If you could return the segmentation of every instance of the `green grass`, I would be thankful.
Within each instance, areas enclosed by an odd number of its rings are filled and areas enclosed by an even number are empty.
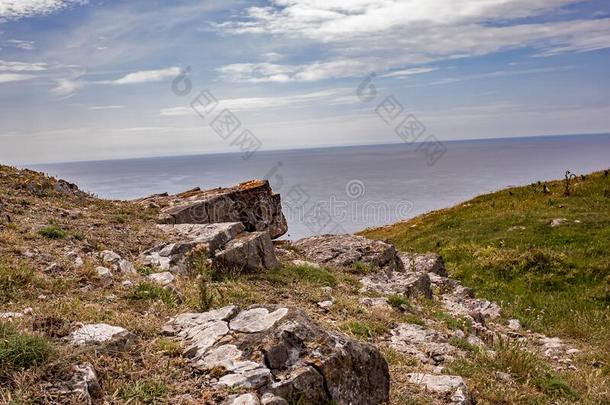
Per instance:
[[[43,338],[18,332],[13,326],[6,323],[0,323],[0,380],[10,377],[14,373],[20,370],[27,369],[44,363],[48,359],[52,352],[51,345]]]
[[[322,267],[318,267],[307,265],[285,265],[278,269],[270,272],[264,276],[272,283],[283,283],[288,281],[305,282],[310,284],[333,287],[336,286],[337,282],[335,276],[328,270]]]
[[[529,394],[531,403],[538,403],[533,399],[534,394],[539,394],[549,398],[561,399],[574,401],[578,399],[578,395],[567,382],[544,362],[534,354],[514,344],[501,341],[493,346],[494,354],[484,351],[475,351],[473,357],[464,357],[453,362],[449,367],[451,372],[480,381],[486,381],[497,372],[506,373],[514,380],[522,385],[527,389],[531,389],[533,394]]]
[[[23,290],[27,289],[30,286],[34,279],[34,272],[30,267],[22,263],[17,265],[11,265],[0,261],[0,303],[9,301],[23,294]]]
[[[391,227],[364,231],[365,236],[380,239],[390,239],[399,249],[423,252],[433,251],[442,254],[451,275],[476,291],[478,295],[498,302],[509,316],[519,318],[524,326],[549,334],[580,339],[607,348],[610,324],[610,177],[599,172],[571,182],[571,196],[564,196],[564,182],[560,181],[546,183],[552,194],[545,194],[539,184],[513,188],[482,196],[455,207],[430,213]],[[548,225],[553,218],[567,218],[566,224],[553,228]]]
[[[177,297],[170,291],[152,282],[141,282],[131,288],[131,289],[127,296],[130,300],[137,301],[160,300],[168,306],[172,307],[177,305]]]
[[[50,225],[43,228],[38,231],[38,234],[46,238],[51,239],[63,239],[68,235],[65,231],[58,227],[54,225]]]
[[[160,381],[149,379],[148,380],[134,381],[124,386],[119,389],[119,396],[124,400],[130,403],[157,404],[166,403],[166,398],[168,391],[166,384]]]
[[[388,304],[397,309],[402,309],[403,307],[404,306],[409,307],[410,305],[410,301],[406,299],[403,295],[395,294],[388,296],[387,299]]]

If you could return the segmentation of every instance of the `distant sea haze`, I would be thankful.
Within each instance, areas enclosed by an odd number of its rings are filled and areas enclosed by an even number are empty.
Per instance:
[[[210,188],[229,186],[254,178],[268,178],[275,192],[282,194],[284,210],[289,222],[289,239],[297,239],[315,234],[359,231],[365,228],[397,222],[433,210],[451,206],[480,194],[494,191],[512,185],[528,184],[536,181],[563,178],[566,170],[579,174],[610,168],[610,134],[461,141],[445,142],[446,153],[432,165],[424,152],[415,145],[404,144],[258,152],[246,161],[241,154],[224,154],[67,163],[34,166],[33,168],[78,184],[80,188],[107,199],[131,199],[163,192],[175,193],[195,187]]]

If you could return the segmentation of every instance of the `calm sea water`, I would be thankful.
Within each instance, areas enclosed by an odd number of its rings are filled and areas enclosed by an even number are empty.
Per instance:
[[[276,192],[282,194],[284,207],[289,223],[289,238],[295,239],[319,233],[352,232],[409,218],[428,211],[453,205],[477,195],[513,185],[520,185],[542,180],[562,178],[567,169],[578,174],[610,168],[610,135],[523,138],[447,142],[445,154],[434,165],[429,165],[426,154],[416,146],[403,144],[263,152],[258,152],[245,161],[240,154],[226,154],[50,164],[32,167],[78,184],[83,189],[107,199],[131,199],[161,192],[175,193],[198,186],[208,188],[232,185],[253,178],[267,178]]]

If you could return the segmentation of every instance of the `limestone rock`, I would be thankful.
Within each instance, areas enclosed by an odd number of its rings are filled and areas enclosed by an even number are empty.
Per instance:
[[[361,279],[362,287],[362,291],[375,291],[386,295],[399,294],[409,297],[413,297],[419,295],[425,296],[427,298],[432,298],[432,292],[430,278],[427,273],[398,272],[394,271],[390,272],[382,271],[377,272],[366,276]]]
[[[411,324],[401,324],[391,331],[390,346],[398,351],[417,357],[422,363],[427,364],[439,365],[453,359],[460,351],[448,343],[448,337],[440,332],[419,325]]]
[[[257,395],[250,393],[244,394],[237,396],[230,397],[226,402],[225,400],[225,405],[260,405],[261,403]]]
[[[404,266],[397,253],[396,249],[390,244],[384,242],[371,240],[360,236],[350,235],[323,235],[321,236],[315,236],[299,240],[293,244],[297,249],[301,250],[307,259],[323,265],[350,267],[357,263],[362,263],[367,265],[374,269],[389,271],[404,271]]]
[[[420,254],[400,252],[399,256],[403,263],[405,268],[409,271],[429,273],[433,273],[447,278],[448,274],[442,256],[435,253]]]
[[[278,194],[273,194],[268,181],[264,180],[253,180],[238,185],[232,188],[216,189],[204,191],[197,189],[173,196],[159,196],[146,199],[141,201],[148,203],[152,202],[165,207],[161,209],[160,223],[173,224],[197,224],[231,222],[242,222],[248,232],[268,231],[273,239],[280,237],[287,232],[288,228],[286,220],[282,212],[281,199]]]
[[[72,332],[69,337],[70,342],[74,345],[102,345],[111,349],[115,349],[120,350],[125,348],[131,344],[134,340],[135,336],[124,328],[101,323],[99,324],[87,324]]]
[[[448,403],[464,405],[470,404],[469,396],[467,387],[462,377],[447,375],[437,375],[417,373],[409,374],[409,382],[424,386],[429,391],[439,394],[443,394]]]
[[[149,279],[154,283],[159,285],[163,287],[167,286],[173,283],[175,279],[175,278],[173,274],[169,272],[163,272],[159,273],[154,273],[149,275],[148,278]]]
[[[111,264],[117,264],[121,259],[121,258],[118,254],[114,252],[109,250],[105,250],[100,253],[100,257],[104,263]]]
[[[288,312],[288,308],[280,308],[270,313],[268,309],[260,307],[262,308],[255,308],[241,312],[230,323],[230,328],[239,332],[254,333],[263,331],[268,329],[285,316]]]
[[[123,259],[121,259],[118,263],[118,268],[121,272],[121,273],[129,275],[133,275],[137,274],[137,272],[135,268],[131,262],[127,260]]]
[[[279,263],[275,255],[273,244],[268,232],[255,232],[241,234],[235,239],[226,244],[221,251],[217,252],[213,259],[213,263],[217,268],[226,269],[235,269],[253,272],[277,268]]]
[[[518,331],[520,328],[521,330],[521,324],[519,320],[517,319],[512,319],[508,320],[508,326],[511,330]]]
[[[68,385],[69,387],[69,392],[78,396],[83,399],[88,403],[91,403],[92,398],[99,398],[102,394],[102,390],[95,372],[91,364],[89,363],[82,364],[76,365],[73,368],[74,373]]]
[[[270,393],[267,393],[262,396],[261,401],[261,405],[289,405],[287,401],[284,399],[278,396],[274,395]]]
[[[107,268],[99,266],[97,267],[96,268],[96,272],[101,281],[105,283],[111,283],[113,279],[113,275],[111,271]]]
[[[255,390],[264,397],[262,403],[282,405],[300,400],[302,404],[318,404],[333,401],[340,404],[366,405],[383,403],[389,399],[389,375],[388,366],[378,349],[371,345],[357,341],[342,334],[326,332],[317,325],[300,309],[274,306],[255,306],[240,312],[234,306],[199,314],[181,314],[169,321],[163,331],[186,343],[185,356],[190,358],[191,366],[205,373],[222,367],[227,373],[215,382],[210,376],[210,384],[251,390]]]
[[[568,222],[569,221],[565,218],[558,218],[551,220],[551,221],[549,226],[553,228],[561,226]]]

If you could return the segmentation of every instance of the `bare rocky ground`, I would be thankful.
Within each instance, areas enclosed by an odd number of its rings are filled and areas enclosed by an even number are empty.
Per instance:
[[[0,349],[0,403],[54,403],[299,404],[403,404],[407,403],[464,404],[480,402],[468,379],[455,372],[457,363],[507,360],[506,372],[494,371],[493,379],[506,393],[506,402],[538,402],[518,367],[541,367],[552,384],[555,376],[576,371],[572,360],[580,351],[570,343],[522,329],[518,321],[506,318],[496,303],[476,298],[475,293],[449,277],[440,255],[397,251],[391,244],[350,235],[324,235],[293,242],[276,240],[288,230],[278,197],[265,181],[252,181],[227,189],[204,191],[197,189],[176,196],[158,195],[131,202],[104,201],[79,191],[75,186],[29,171],[0,166],[0,338],[5,343]],[[556,402],[574,402],[568,395]]]

